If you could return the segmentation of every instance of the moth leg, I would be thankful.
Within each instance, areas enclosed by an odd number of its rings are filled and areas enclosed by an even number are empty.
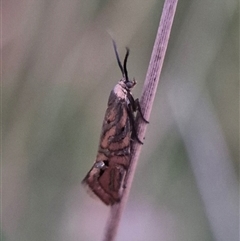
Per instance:
[[[134,99],[132,95],[131,96],[131,92],[130,94],[129,92],[127,96],[131,106],[133,110],[133,112],[136,112],[138,109],[141,118],[145,123],[149,123],[149,121],[145,119],[145,117],[143,115],[142,111],[139,101],[138,97],[137,99]]]
[[[132,133],[133,137],[137,140],[138,143],[143,145],[144,144],[139,138],[137,134],[137,132],[135,127],[133,124]]]
[[[134,138],[136,139],[138,143],[143,144],[143,143],[139,138],[137,134],[136,128],[135,125],[135,118],[133,113],[133,109],[131,108],[131,104],[127,109],[129,117],[132,127],[132,134],[133,138]]]
[[[138,97],[136,100],[135,98],[135,106],[136,110],[138,110],[141,117],[144,122],[148,124],[149,123],[148,119],[147,121],[143,115],[139,101]]]
[[[122,187],[124,190],[127,186],[126,184],[127,182],[127,171],[126,174],[124,178]]]

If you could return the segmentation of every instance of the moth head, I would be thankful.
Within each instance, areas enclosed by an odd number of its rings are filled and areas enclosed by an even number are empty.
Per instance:
[[[124,78],[122,78],[119,82],[119,83],[122,87],[128,91],[130,91],[136,84],[136,82],[134,78],[132,81],[128,80],[128,81]]]
[[[123,64],[123,66],[120,60],[115,41],[113,39],[113,44],[115,53],[119,67],[122,73],[123,78],[119,81],[119,83],[123,88],[127,90],[131,90],[135,85],[136,83],[135,79],[131,80],[129,80],[127,68],[127,62],[129,54],[129,48],[126,48],[126,52]]]
[[[130,90],[131,89],[136,85],[136,82],[134,77],[132,81],[129,81],[131,80],[125,81],[125,83],[126,87]]]

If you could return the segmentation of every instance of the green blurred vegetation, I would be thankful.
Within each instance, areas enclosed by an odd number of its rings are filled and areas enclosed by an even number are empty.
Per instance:
[[[100,1],[52,0],[46,1],[24,0],[22,1],[3,1],[2,6],[2,211],[2,233],[6,241],[79,240],[101,240],[108,211],[101,203],[91,199],[81,185],[81,181],[95,160],[102,122],[109,93],[121,76],[114,54],[109,32],[117,42],[120,54],[123,58],[126,45],[131,49],[128,68],[130,77],[135,77],[138,83],[133,92],[134,96],[140,97],[164,1]],[[129,202],[124,214],[117,240],[214,241],[238,240],[238,226],[239,132],[239,2],[234,0],[226,1],[195,1],[179,1],[179,2],[160,82],[144,145],[131,192]]]

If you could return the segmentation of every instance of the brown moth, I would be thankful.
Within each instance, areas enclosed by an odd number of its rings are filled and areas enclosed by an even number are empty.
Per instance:
[[[117,51],[115,42],[113,41],[114,50],[116,55],[117,61],[122,73],[123,78],[119,81],[111,92],[108,101],[108,105],[103,122],[98,151],[95,163],[82,182],[84,184],[101,200],[107,205],[112,205],[115,203],[120,201],[125,184],[124,180],[130,164],[131,156],[131,149],[132,141],[135,139],[142,144],[137,135],[135,127],[135,112],[138,110],[143,120],[147,123],[149,122],[143,117],[140,107],[138,99],[134,99],[130,90],[136,85],[135,79],[129,81],[127,69],[127,61],[129,54],[129,49],[127,48],[123,67]]]

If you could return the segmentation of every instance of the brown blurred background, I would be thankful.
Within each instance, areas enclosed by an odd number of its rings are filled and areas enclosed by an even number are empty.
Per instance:
[[[19,1],[5,0],[2,4],[2,145],[2,214],[2,241],[94,241],[101,240],[109,210],[100,202],[90,198],[82,186],[81,181],[95,160],[101,127],[107,101],[110,91],[121,77],[115,57],[109,32],[116,41],[121,58],[124,57],[126,45],[131,50],[128,67],[130,78],[135,77],[138,83],[133,92],[136,98],[140,96],[164,1],[144,0],[83,1],[79,0],[23,0]],[[124,213],[117,239],[119,241],[237,241],[239,232],[238,170],[239,158],[239,2],[235,0],[204,1],[192,0],[179,1],[161,78],[145,140],[128,203]]]

